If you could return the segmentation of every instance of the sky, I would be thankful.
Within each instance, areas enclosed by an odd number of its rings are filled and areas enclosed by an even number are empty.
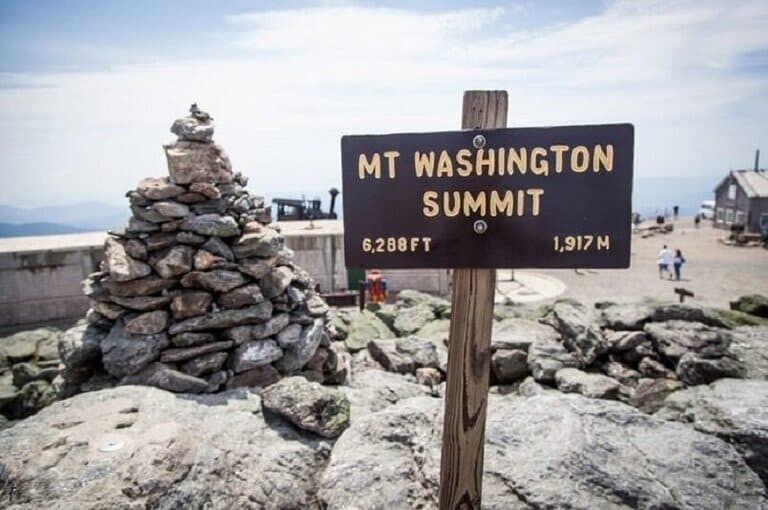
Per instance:
[[[459,127],[463,90],[504,89],[509,92],[509,127],[632,122],[635,126],[635,175],[639,178],[697,178],[718,181],[728,169],[752,167],[757,147],[768,157],[768,2],[758,1],[656,1],[532,2],[367,2],[130,1],[126,2],[0,0],[0,203],[28,207],[96,200],[118,205],[142,177],[167,174],[161,145],[174,139],[168,128],[194,101],[212,114],[216,123],[216,141],[225,147],[236,169],[250,176],[249,189],[256,194],[341,187],[340,140],[342,135],[453,130]]]

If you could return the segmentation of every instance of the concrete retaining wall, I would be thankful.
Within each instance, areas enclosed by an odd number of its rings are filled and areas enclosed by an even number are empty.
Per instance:
[[[88,300],[82,293],[81,282],[89,273],[97,271],[103,255],[103,244],[106,234],[102,232],[80,234],[0,239],[0,332],[29,328],[44,324],[77,320],[83,316],[88,307]],[[308,271],[324,292],[343,290],[347,288],[347,272],[344,261],[342,221],[325,220],[313,222],[289,222],[281,225],[287,246],[295,251],[295,262]],[[448,294],[450,278],[446,270],[383,270],[390,288],[394,291],[410,288],[438,294]]]

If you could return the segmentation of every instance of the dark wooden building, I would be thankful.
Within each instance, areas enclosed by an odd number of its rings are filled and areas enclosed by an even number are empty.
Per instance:
[[[768,170],[734,170],[729,173],[715,189],[715,211],[714,226],[722,228],[729,228],[733,225],[744,225],[746,232],[760,233],[764,228],[768,228]]]

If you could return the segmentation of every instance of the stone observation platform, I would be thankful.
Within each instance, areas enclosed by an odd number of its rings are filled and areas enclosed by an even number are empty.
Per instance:
[[[0,238],[0,331],[9,331],[41,325],[67,322],[81,318],[88,307],[88,299],[82,292],[81,281],[98,269],[102,259],[106,231],[74,234],[7,238]],[[296,263],[308,271],[324,292],[334,291],[348,288],[348,272],[344,261],[343,238],[343,222],[339,220],[318,220],[313,222],[305,221],[292,221],[279,224],[287,247],[294,251]],[[514,282],[510,271],[502,271],[499,276],[496,302],[501,303],[508,299],[520,303],[537,301],[557,296],[566,289],[560,280],[539,273],[520,271],[514,271]],[[445,295],[450,291],[450,276],[445,269],[423,269],[419,270],[384,270],[391,289],[396,290],[407,288]]]
[[[43,324],[70,321],[81,318],[88,307],[88,298],[82,293],[81,282],[89,274],[98,270],[102,256],[106,232],[91,232],[76,234],[9,238],[0,238],[0,332]],[[343,243],[343,222],[339,220],[318,220],[311,223],[307,220],[279,223],[287,247],[295,251],[295,261],[309,272],[324,292],[348,288],[348,275],[344,260]],[[386,275],[392,289],[411,288],[428,292],[443,294],[448,292],[450,278],[445,270],[387,270]]]

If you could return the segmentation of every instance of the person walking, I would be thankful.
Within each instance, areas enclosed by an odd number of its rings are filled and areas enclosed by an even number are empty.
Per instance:
[[[694,220],[695,228],[698,229],[700,225],[701,220],[701,216],[700,214],[696,214],[694,218]]]
[[[666,273],[669,277],[669,279],[672,279],[672,275],[670,267],[673,261],[673,256],[672,252],[668,249],[666,245],[663,245],[663,247],[660,251],[657,260],[659,271],[659,278],[663,278],[663,274]]]
[[[679,281],[680,277],[681,268],[682,264],[686,262],[682,254],[680,249],[676,249],[675,254],[673,260],[673,264],[675,279]]]

